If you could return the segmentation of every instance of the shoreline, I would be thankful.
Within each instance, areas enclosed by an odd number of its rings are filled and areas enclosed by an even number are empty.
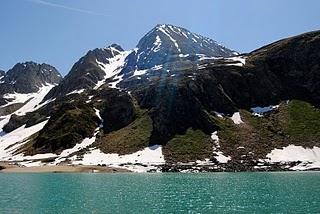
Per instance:
[[[240,172],[290,172],[313,171],[320,171],[320,168],[300,169],[293,170],[287,167],[287,165],[278,165],[278,164],[266,166],[259,168],[254,167],[250,166],[240,165],[241,167],[233,165],[232,167],[228,166],[227,164],[219,166],[203,165],[177,165],[165,164],[156,169],[145,171],[142,172],[151,173],[160,172],[183,173],[192,173],[225,172],[231,172],[235,173]],[[54,165],[32,166],[28,167],[10,163],[11,162],[0,162],[0,173],[131,173],[136,172],[125,168],[105,166],[87,165]]]
[[[0,163],[0,169],[1,167],[0,173],[82,173],[80,172],[87,173],[125,173],[132,172],[132,171],[125,169],[121,168],[107,167],[100,166],[78,165],[70,165],[48,166],[49,165],[44,166],[22,167],[21,166],[9,164]]]

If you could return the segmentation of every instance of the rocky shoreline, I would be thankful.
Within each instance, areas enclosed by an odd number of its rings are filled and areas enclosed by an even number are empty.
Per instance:
[[[148,173],[164,173],[168,172],[179,173],[195,173],[218,172],[267,172],[300,171],[320,171],[320,167],[306,168],[308,167],[302,168],[303,163],[306,166],[307,163],[298,162],[279,163],[245,162],[235,162],[219,164],[211,164],[183,163],[170,163],[162,165],[154,165],[134,164],[130,164],[130,166],[136,166],[143,167],[151,169],[145,171]],[[119,167],[114,167],[103,165],[92,166],[82,165],[46,165],[42,166],[30,167],[21,166],[17,164],[7,163],[0,163],[0,172],[11,173],[46,173],[50,172],[55,173],[59,172],[72,173],[78,172],[91,173],[113,173],[134,172],[124,168],[129,165],[119,165]]]
[[[195,163],[191,164],[166,164],[161,166],[156,170],[163,172],[221,172],[264,172],[287,171],[320,171],[320,167],[308,168],[302,168],[301,164],[304,164],[298,160],[297,162],[279,163],[263,163],[247,162],[243,163],[239,162],[235,162],[215,165],[213,164],[202,164],[200,165]],[[150,172],[156,172],[154,170]]]

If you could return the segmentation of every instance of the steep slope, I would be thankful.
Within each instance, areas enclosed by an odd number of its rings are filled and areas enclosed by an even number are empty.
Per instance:
[[[162,24],[155,27],[140,40],[136,48],[128,57],[128,62],[122,73],[126,74],[125,76],[139,75],[139,71],[153,68],[153,70],[158,70],[165,67],[170,70],[168,65],[164,66],[164,64],[173,63],[177,63],[183,61],[195,61],[202,59],[216,57],[229,57],[239,54],[219,44],[213,40],[191,32],[183,28],[171,25]]]
[[[18,63],[11,69],[6,73],[2,73],[0,88],[1,103],[0,110],[0,130],[3,131],[5,126],[8,125],[8,121],[15,121],[15,118],[21,117],[40,108],[44,104],[40,104],[43,99],[48,92],[56,85],[60,82],[62,78],[58,71],[52,66],[47,64],[40,64],[33,62],[26,62],[24,63]],[[10,131],[14,129],[9,129]]]
[[[320,35],[319,31],[315,31],[279,41],[261,48],[251,53],[247,61],[249,63],[254,65],[258,72],[262,72],[272,75],[276,75],[281,82],[283,93],[287,94],[288,99],[295,98],[301,99],[310,102],[318,107],[320,106],[320,79],[319,66],[320,52],[319,54],[320,46]]]
[[[60,97],[68,94],[77,93],[81,93],[86,90],[100,87],[104,83],[106,79],[113,77],[118,74],[121,70],[125,63],[125,59],[129,52],[123,50],[119,45],[114,44],[105,48],[98,48],[90,51],[77,62],[74,64],[69,73],[58,86],[53,89],[45,98],[46,100],[51,98]]]
[[[178,57],[182,58],[190,56],[195,56],[220,57],[227,57],[236,55],[237,53],[219,44],[213,40],[191,32],[183,28],[171,25],[164,25],[158,25],[145,35],[139,42],[136,51],[131,54],[136,56],[136,65],[138,70],[141,70],[163,64],[168,62],[177,60]]]
[[[13,118],[7,125],[8,130],[15,131],[23,125],[34,125],[40,121],[48,121],[41,132],[22,142],[11,154],[11,158],[24,165],[33,164],[39,165],[68,163],[81,164],[106,164],[110,166],[120,166],[140,171],[160,168],[164,171],[189,170],[219,171],[316,169],[320,167],[319,153],[320,143],[318,133],[320,133],[319,94],[320,31],[312,32],[279,41],[247,54],[239,55],[218,45],[212,41],[171,25],[158,25],[140,41],[136,49],[130,53],[114,45],[104,49],[95,49],[78,61],[61,84],[53,89],[46,98],[48,103],[35,111]],[[197,44],[190,45],[195,39]]]
[[[157,25],[140,40],[136,48],[131,51],[125,51],[118,45],[114,44],[105,48],[98,48],[90,51],[75,64],[59,86],[55,87],[45,98],[48,99],[62,96],[72,93],[80,93],[88,89],[97,88],[104,83],[108,83],[112,88],[121,87],[123,81],[135,79],[139,79],[142,74],[148,73],[151,75],[158,75],[160,70],[173,70],[177,63],[181,64],[185,63],[190,64],[192,61],[193,65],[199,59],[205,59],[215,57],[224,57],[237,55],[237,53],[219,44],[215,41],[197,34],[192,33],[186,29],[170,25]],[[138,86],[138,84],[132,84]]]
[[[5,73],[1,72],[0,93],[0,104],[3,105],[9,102],[11,100],[4,97],[5,94],[25,94],[34,93],[38,91],[42,86],[49,84],[58,84],[62,78],[57,69],[50,65],[46,64],[40,64],[33,62],[26,62],[24,63],[19,63],[15,65],[12,69]]]
[[[1,84],[3,81],[4,76],[5,78],[5,71],[4,71],[0,69],[0,76]]]

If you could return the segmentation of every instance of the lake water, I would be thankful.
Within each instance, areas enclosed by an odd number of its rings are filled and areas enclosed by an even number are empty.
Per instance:
[[[275,173],[215,173],[193,174],[102,174],[24,174],[0,174],[0,213],[135,213],[320,213],[320,172],[279,172]]]

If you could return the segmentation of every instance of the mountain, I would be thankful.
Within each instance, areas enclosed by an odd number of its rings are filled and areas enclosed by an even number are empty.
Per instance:
[[[13,68],[6,72],[1,72],[0,93],[0,106],[1,130],[3,127],[11,118],[13,121],[16,115],[23,115],[27,113],[36,110],[46,94],[56,85],[63,79],[57,69],[50,65],[46,64],[40,64],[33,62],[17,63]]]
[[[0,86],[0,93],[2,94],[11,92],[24,93],[30,93],[35,92],[42,86],[47,83],[52,84],[58,84],[62,78],[57,69],[50,65],[46,64],[40,64],[33,62],[27,62],[23,63],[17,63],[14,67],[4,74],[5,73],[0,73],[3,77]]]
[[[0,141],[0,158],[18,163],[25,166],[38,165],[74,164],[115,166],[136,171],[254,171],[319,169],[320,158],[320,74],[319,66],[320,30],[281,40],[246,54],[239,54],[218,44],[212,40],[171,25],[158,25],[140,40],[136,48],[130,51],[125,51],[118,45],[113,45],[103,48],[91,50],[75,64],[67,76],[49,92],[38,107],[24,114],[15,114],[0,121],[4,131]]]
[[[2,95],[13,93],[20,93],[25,94],[37,92],[41,87],[47,84],[58,84],[62,78],[57,69],[50,65],[46,64],[38,64],[34,62],[27,62],[23,63],[18,63],[11,69],[7,72],[1,72],[0,95],[1,96],[0,101],[1,104],[4,104],[8,101]]]
[[[172,61],[176,61],[180,58],[192,57],[198,58],[202,56],[211,57],[228,57],[237,55],[237,52],[231,50],[219,44],[213,40],[191,32],[183,28],[170,25],[161,24],[163,25],[158,25],[145,35],[139,42],[135,50],[129,57],[129,62],[134,61],[134,66],[139,70],[150,68]]]
[[[69,73],[64,79],[61,84],[52,90],[45,99],[61,96],[77,91],[81,92],[88,89],[97,88],[107,81],[114,87],[118,84],[119,80],[125,80],[135,76],[139,76],[138,74],[146,69],[159,70],[162,65],[166,64],[166,71],[170,68],[169,62],[176,63],[186,61],[196,61],[201,58],[201,59],[213,57],[227,57],[239,54],[227,48],[208,38],[192,33],[186,29],[170,25],[157,25],[140,40],[136,48],[130,51],[124,51],[120,45],[114,44],[105,48],[98,48],[90,51],[77,62],[74,65]]]
[[[2,79],[5,75],[5,71],[4,71],[0,69],[0,78]]]

